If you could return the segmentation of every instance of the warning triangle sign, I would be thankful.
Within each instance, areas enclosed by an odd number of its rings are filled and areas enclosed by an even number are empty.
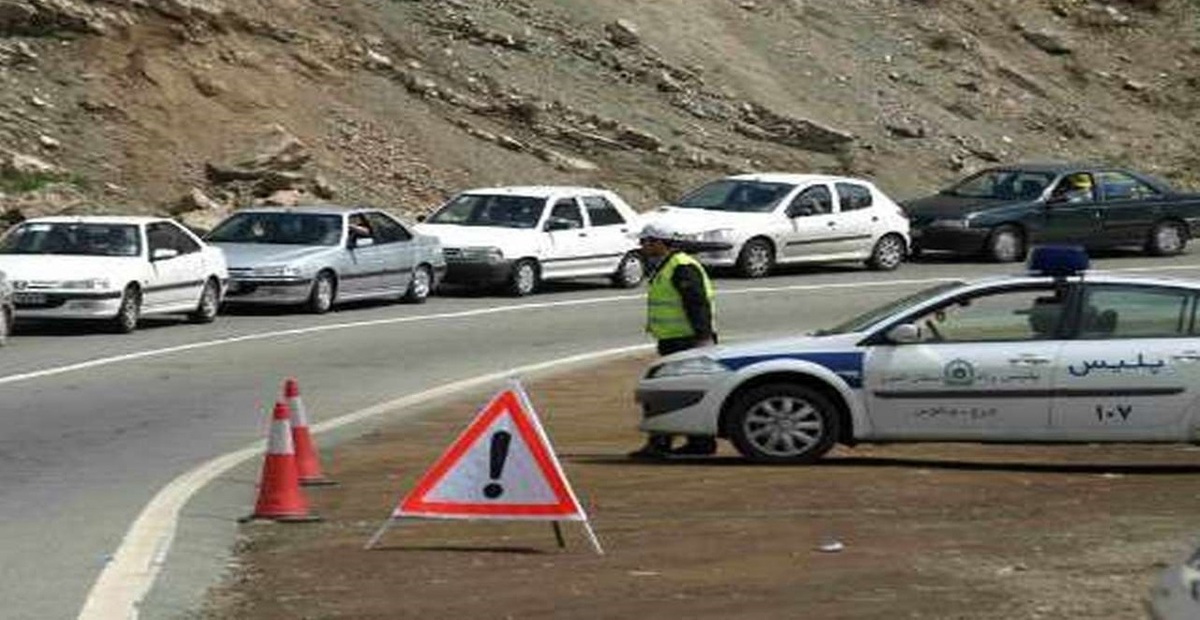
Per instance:
[[[532,406],[520,385],[515,383],[512,387],[497,394],[418,482],[414,489],[402,500],[392,514],[393,518],[407,517],[530,520],[567,520],[586,521],[586,516],[573,493]]]

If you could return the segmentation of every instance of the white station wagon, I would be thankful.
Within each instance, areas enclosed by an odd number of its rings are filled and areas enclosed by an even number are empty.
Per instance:
[[[0,269],[6,273],[14,290],[13,297],[17,318],[66,319],[103,319],[116,331],[126,333],[135,330],[141,315],[184,312],[195,322],[210,322],[215,318],[228,275],[224,255],[172,220],[152,217],[86,216],[32,218],[10,229],[0,240]]]
[[[505,187],[468,190],[455,196],[416,227],[421,233],[437,236],[443,247],[447,264],[446,282],[477,286],[504,285],[512,295],[523,296],[534,292],[542,281],[573,278],[606,277],[617,287],[636,287],[644,277],[644,265],[639,253],[638,235],[642,227],[638,214],[612,191],[581,187],[544,186],[540,187]]]
[[[689,192],[676,203],[645,214],[646,220],[674,233],[678,237],[695,243],[700,250],[694,256],[706,266],[733,267],[743,277],[760,277],[769,274],[776,264],[791,264],[860,261],[877,270],[894,270],[906,257],[910,241],[908,221],[901,208],[873,184],[858,178],[817,175],[768,173],[739,175],[715,180]]]
[[[725,437],[748,459],[769,462],[810,462],[838,443],[885,441],[1200,442],[1200,281],[1082,273],[1088,258],[1077,248],[1040,248],[1030,257],[1031,275],[994,278],[972,283],[943,283],[812,335],[693,350],[665,358],[648,369],[637,391],[644,431]]]

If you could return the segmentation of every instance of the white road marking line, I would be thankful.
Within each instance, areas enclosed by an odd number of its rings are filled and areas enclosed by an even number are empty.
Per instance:
[[[321,325],[230,337],[89,360],[45,369],[14,374],[0,377],[0,386],[108,365],[154,357],[233,344],[346,329],[383,325],[465,318],[527,310],[592,305],[644,299],[644,293],[537,303],[530,303],[445,313],[378,319]],[[856,283],[830,283],[717,289],[718,296],[828,289],[868,288],[932,284],[973,278],[946,277],[875,281]],[[1186,265],[1116,269],[1096,272],[1101,273],[1200,270],[1200,265]],[[986,277],[990,274],[980,274],[973,277]]]
[[[211,460],[185,473],[163,487],[146,506],[128,530],[119,547],[94,584],[78,616],[78,620],[137,619],[139,604],[149,592],[162,568],[176,532],[178,516],[183,507],[198,490],[246,461],[263,453],[266,445],[262,441]],[[651,350],[652,345],[637,345],[586,353],[532,364],[454,382],[379,404],[314,425],[310,431],[320,433],[355,423],[390,412],[412,408],[430,401],[491,383],[497,383],[514,376],[537,373],[548,370],[562,371],[571,366]],[[400,417],[408,417],[416,413],[410,410]]]

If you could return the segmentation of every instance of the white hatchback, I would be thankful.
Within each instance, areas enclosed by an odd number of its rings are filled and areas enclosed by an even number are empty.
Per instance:
[[[420,233],[439,237],[448,266],[445,282],[477,286],[504,285],[512,295],[523,296],[534,292],[542,281],[573,278],[606,277],[617,287],[636,287],[644,278],[644,265],[639,253],[638,236],[641,226],[638,214],[613,191],[585,187],[543,186],[474,189],[456,195],[416,227]]]
[[[228,276],[223,254],[174,221],[164,218],[107,216],[69,217],[32,218],[10,229],[0,240],[0,270],[7,273],[14,291],[13,298],[17,318],[72,319],[99,319],[108,321],[115,331],[126,333],[135,330],[142,314],[185,313],[195,322],[210,322],[215,318]]]
[[[697,245],[696,259],[711,267],[734,267],[740,275],[753,278],[768,275],[776,264],[819,263],[863,260],[871,269],[894,270],[906,257],[910,241],[909,223],[902,209],[871,182],[851,177],[774,173],[737,175],[712,181],[686,194],[677,203],[644,215],[645,219]]]

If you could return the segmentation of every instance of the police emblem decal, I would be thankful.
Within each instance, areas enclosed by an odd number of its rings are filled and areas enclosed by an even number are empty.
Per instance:
[[[975,370],[972,364],[965,360],[959,359],[955,359],[946,364],[943,370],[943,380],[946,385],[961,386],[967,386],[972,385],[975,381]]]

